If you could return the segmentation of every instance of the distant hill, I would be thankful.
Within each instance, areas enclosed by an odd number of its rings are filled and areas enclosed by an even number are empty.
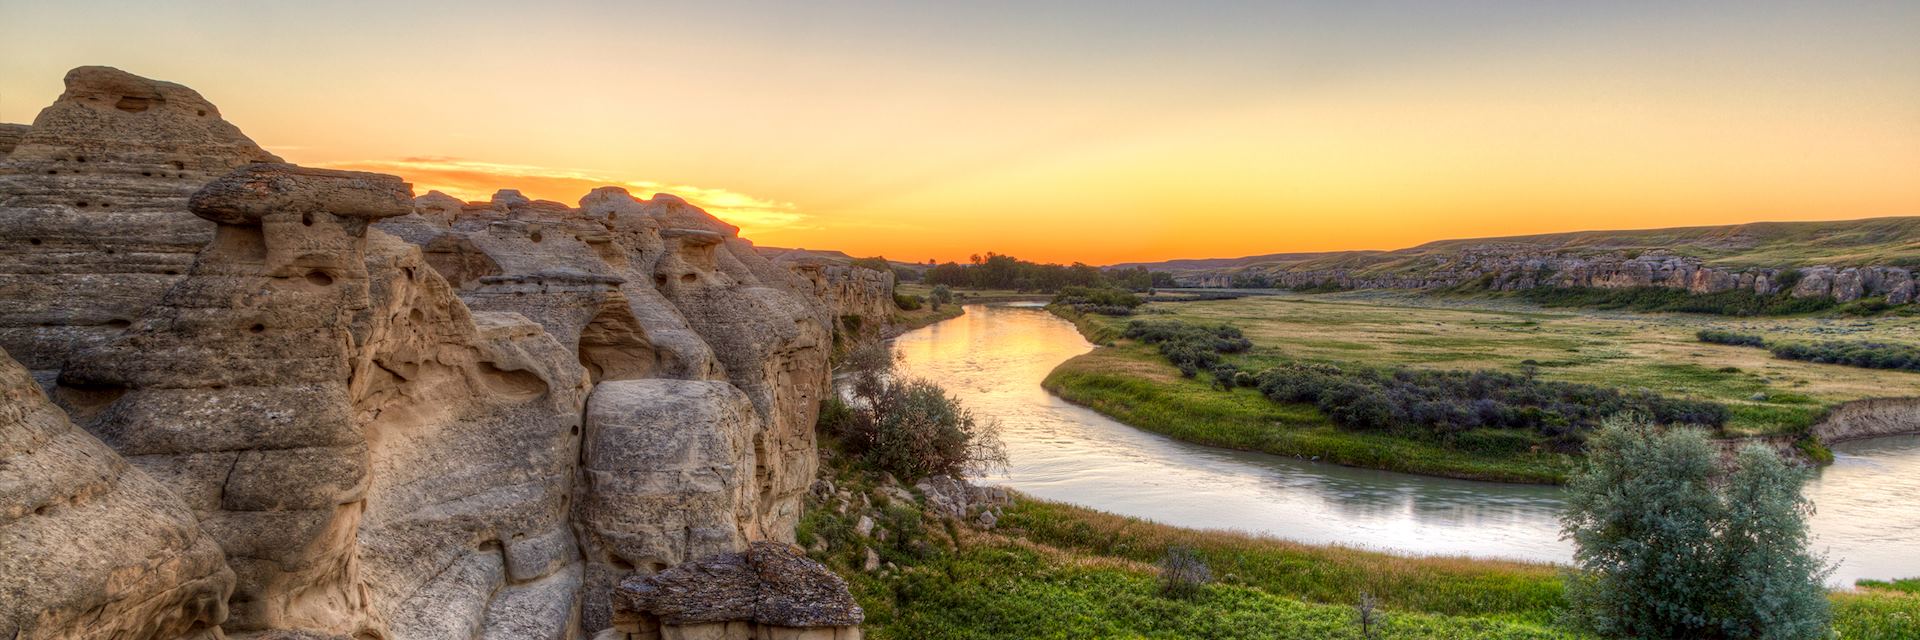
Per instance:
[[[1400,250],[1270,254],[1240,258],[1183,260],[1115,265],[1170,272],[1184,286],[1231,287],[1431,289],[1467,285],[1492,289],[1667,287],[1705,294],[1743,290],[1762,295],[1789,294],[1797,298],[1829,298],[1843,302],[1869,297],[1884,297],[1889,303],[1904,304],[1915,299],[1914,267],[1920,266],[1920,217],[1890,217],[1847,221],[1773,222],[1644,230],[1595,231],[1436,241]]]
[[[1540,253],[1579,255],[1658,250],[1698,259],[1702,264],[1729,268],[1814,266],[1819,265],[1920,265],[1920,216],[1873,218],[1847,221],[1771,222],[1642,230],[1606,230],[1500,237],[1441,240],[1399,250],[1279,253],[1235,258],[1189,259],[1111,265],[1116,268],[1143,266],[1156,271],[1234,270],[1257,266],[1276,267],[1290,270],[1344,268],[1373,272],[1432,258],[1467,252]]]

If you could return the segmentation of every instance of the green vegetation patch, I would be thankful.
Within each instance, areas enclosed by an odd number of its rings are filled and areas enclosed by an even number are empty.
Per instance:
[[[1622,289],[1538,287],[1521,291],[1517,295],[1524,300],[1548,307],[1568,307],[1645,312],[1670,312],[1736,316],[1770,316],[1802,314],[1831,309],[1837,304],[1829,298],[1794,298],[1784,292],[1784,284],[1782,294],[1763,296],[1744,289],[1705,294],[1694,294],[1683,289],[1660,287],[1638,287]]]

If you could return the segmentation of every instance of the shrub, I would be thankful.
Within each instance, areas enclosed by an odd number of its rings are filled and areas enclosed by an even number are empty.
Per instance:
[[[1781,293],[1763,296],[1748,290],[1734,290],[1705,294],[1695,294],[1683,289],[1660,287],[1640,287],[1615,289],[1576,287],[1538,287],[1520,291],[1520,298],[1548,307],[1577,307],[1626,310],[1645,312],[1676,312],[1734,316],[1787,315],[1825,310],[1835,306],[1836,302],[1827,298],[1792,298],[1784,287]]]
[[[1770,352],[1777,358],[1869,368],[1920,371],[1920,347],[1901,344],[1870,342],[1824,341],[1809,343],[1782,343],[1771,345]]]
[[[953,294],[951,289],[945,284],[933,286],[930,293],[930,299],[935,303],[936,309],[939,305],[953,302]]]
[[[1151,321],[1133,320],[1124,331],[1122,337],[1157,345],[1161,354],[1177,367],[1185,377],[1194,377],[1202,369],[1209,371],[1220,388],[1230,389],[1239,384],[1235,379],[1239,369],[1221,359],[1220,354],[1245,352],[1253,346],[1237,327],[1228,324],[1202,325],[1173,320]]]
[[[1062,304],[1080,311],[1112,316],[1129,316],[1133,310],[1145,302],[1140,297],[1129,291],[1107,287],[1064,287],[1056,294],[1053,300],[1054,304]]]
[[[843,448],[866,464],[910,484],[929,475],[960,476],[1005,463],[1005,453],[994,422],[979,420],[937,384],[923,379],[898,379],[891,374],[895,358],[886,343],[871,339],[851,349],[840,365],[850,376],[851,401],[832,398],[823,403],[819,426],[840,441]]]
[[[1160,593],[1165,596],[1182,599],[1190,598],[1196,595],[1212,580],[1211,571],[1199,554],[1192,549],[1184,546],[1173,546],[1168,548],[1160,563]]]
[[[1715,329],[1704,329],[1697,332],[1696,336],[1699,341],[1708,343],[1737,346],[1765,347],[1767,343],[1762,336]]]
[[[894,293],[894,302],[899,309],[909,311],[919,310],[922,306],[925,300],[921,296],[897,293]]]
[[[1343,368],[1330,365],[1293,363],[1262,371],[1259,389],[1273,401],[1313,403],[1342,426],[1359,429],[1384,429],[1399,426],[1420,426],[1442,435],[1482,428],[1528,430],[1572,448],[1606,417],[1623,412],[1645,413],[1660,422],[1718,427],[1731,415],[1725,406],[1712,402],[1669,398],[1650,391],[1628,391],[1592,385],[1539,380],[1530,376],[1493,371],[1445,371],[1356,367]],[[1463,442],[1470,446],[1492,445],[1487,436],[1472,436]]]
[[[1801,639],[1826,637],[1829,617],[1823,582],[1828,570],[1822,558],[1807,551],[1806,517],[1811,506],[1799,491],[1808,473],[1785,464],[1771,449],[1755,444],[1739,452],[1732,473],[1719,475],[1716,447],[1697,429],[1660,429],[1641,421],[1616,417],[1591,439],[1585,468],[1574,475],[1568,486],[1568,506],[1562,517],[1563,535],[1576,543],[1575,566],[1567,581],[1570,620],[1605,637]]]

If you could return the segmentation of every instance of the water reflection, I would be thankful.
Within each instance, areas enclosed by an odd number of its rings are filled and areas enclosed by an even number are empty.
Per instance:
[[[1009,469],[984,479],[1042,497],[1188,527],[1246,530],[1295,540],[1433,555],[1463,555],[1561,562],[1570,557],[1571,547],[1558,538],[1557,512],[1561,504],[1558,488],[1442,479],[1352,468],[1182,443],[1123,425],[1047,394],[1038,384],[1059,362],[1092,349],[1069,324],[1035,308],[971,305],[963,316],[906,334],[895,341],[906,373],[941,381],[977,414],[1000,420],[1010,459]],[[1821,508],[1814,521],[1815,532],[1843,563],[1835,583],[1863,576],[1920,575],[1920,549],[1910,532],[1920,531],[1920,516],[1902,496],[1920,495],[1920,437],[1842,444],[1839,459],[1809,491]]]

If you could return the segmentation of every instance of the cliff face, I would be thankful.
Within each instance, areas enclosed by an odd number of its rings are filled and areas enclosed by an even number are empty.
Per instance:
[[[668,194],[640,201],[617,189],[598,190],[573,207],[500,193],[492,203],[465,203],[436,193],[416,198],[398,177],[287,166],[256,148],[189,90],[98,67],[70,73],[68,90],[0,164],[1,283],[10,295],[0,311],[0,345],[16,353],[78,426],[56,440],[85,454],[38,455],[33,465],[0,467],[0,483],[14,468],[120,488],[53,487],[102,502],[91,519],[32,519],[38,493],[5,494],[0,559],[40,552],[52,560],[85,556],[99,571],[61,572],[51,563],[0,572],[0,589],[36,594],[0,609],[18,637],[174,637],[575,638],[608,627],[610,590],[622,580],[766,541],[789,542],[815,468],[813,422],[827,379],[833,314],[814,284],[760,257],[735,229]],[[6,362],[10,390],[0,416],[30,415],[34,433],[57,434],[62,426],[21,368]],[[71,636],[64,618],[111,615],[137,631]],[[89,166],[69,179],[43,181],[48,158],[84,148]],[[128,242],[140,243],[132,272],[97,281],[96,266],[118,264]],[[131,178],[184,156],[195,170]],[[112,215],[100,212],[100,194],[112,194]]]
[[[854,265],[850,258],[823,255],[795,250],[773,250],[761,252],[776,264],[783,266],[808,283],[815,298],[823,300],[832,314],[838,321],[843,332],[854,333],[878,330],[889,322],[896,307],[893,298],[896,277],[891,273]]]
[[[1182,286],[1224,287],[1249,277],[1262,278],[1283,289],[1333,285],[1348,288],[1426,289],[1472,284],[1505,291],[1544,287],[1667,287],[1705,294],[1741,290],[1767,295],[1779,293],[1788,271],[1797,279],[1786,293],[1799,298],[1827,298],[1843,303],[1866,297],[1884,297],[1890,304],[1914,303],[1916,282],[1912,269],[1874,261],[1911,259],[1902,252],[1919,228],[1913,219],[1895,218],[1833,223],[1758,224],[1731,227],[1620,233],[1618,238],[1599,232],[1527,238],[1442,242],[1398,251],[1279,255],[1220,261],[1178,261],[1165,264]],[[1797,248],[1810,255],[1793,254]]]

